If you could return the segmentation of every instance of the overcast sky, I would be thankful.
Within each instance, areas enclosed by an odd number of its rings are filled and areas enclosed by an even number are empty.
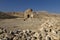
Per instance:
[[[60,0],[0,0],[0,11],[9,12],[10,11],[11,12],[16,11],[20,12],[18,11],[23,11],[29,8],[31,8],[35,11],[44,11],[53,12],[60,13]]]

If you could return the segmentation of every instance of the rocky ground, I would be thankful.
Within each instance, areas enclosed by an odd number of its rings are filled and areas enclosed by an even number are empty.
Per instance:
[[[31,18],[33,19],[29,18],[25,21],[22,19],[24,18],[20,19],[22,18],[10,19],[1,20],[0,23],[0,40],[60,40],[60,20],[59,22],[60,19],[58,18],[46,17],[41,19],[35,18]]]
[[[17,29],[19,30],[12,30],[11,32],[11,29],[8,33],[7,29],[1,28],[0,29],[0,40],[60,40],[60,30],[54,30],[50,28],[49,29],[47,28],[42,28],[44,27],[40,28],[40,30],[36,31],[35,30],[31,30],[27,29],[23,30]]]
[[[41,14],[36,12],[36,14],[34,12],[32,12],[32,9],[29,9],[29,10],[25,11],[26,14],[25,14],[25,16],[21,14],[18,13],[18,14],[14,12],[11,14],[15,16],[12,16],[10,14],[9,15],[7,15],[4,13],[4,15],[2,14],[3,12],[2,11],[0,16],[0,40],[60,40],[60,16],[59,15],[54,15],[54,14],[44,14],[45,12],[42,12]],[[27,18],[26,20],[23,19]],[[10,17],[12,17],[11,19]],[[25,17],[25,16],[27,16]],[[46,12],[47,13],[47,12]],[[32,14],[31,14],[32,13]],[[34,13],[34,14],[33,14]],[[17,15],[16,15],[17,14]],[[10,16],[9,15],[10,15]],[[19,15],[19,16],[18,16]],[[20,15],[21,15],[21,16]],[[9,16],[9,17],[8,17]],[[30,16],[30,17],[29,17]],[[28,17],[28,18],[27,17]]]

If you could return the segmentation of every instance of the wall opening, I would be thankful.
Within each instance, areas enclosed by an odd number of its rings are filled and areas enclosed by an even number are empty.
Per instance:
[[[31,17],[29,16],[31,15],[27,15],[27,18]]]

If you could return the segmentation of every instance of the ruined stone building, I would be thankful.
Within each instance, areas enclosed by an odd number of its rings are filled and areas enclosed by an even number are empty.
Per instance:
[[[27,9],[24,13],[24,19],[31,18],[33,18],[33,10],[31,9]]]

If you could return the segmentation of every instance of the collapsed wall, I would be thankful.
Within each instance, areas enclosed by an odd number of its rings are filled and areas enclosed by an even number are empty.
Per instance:
[[[33,18],[33,10],[31,9],[27,9],[24,13],[24,19],[31,18]]]

